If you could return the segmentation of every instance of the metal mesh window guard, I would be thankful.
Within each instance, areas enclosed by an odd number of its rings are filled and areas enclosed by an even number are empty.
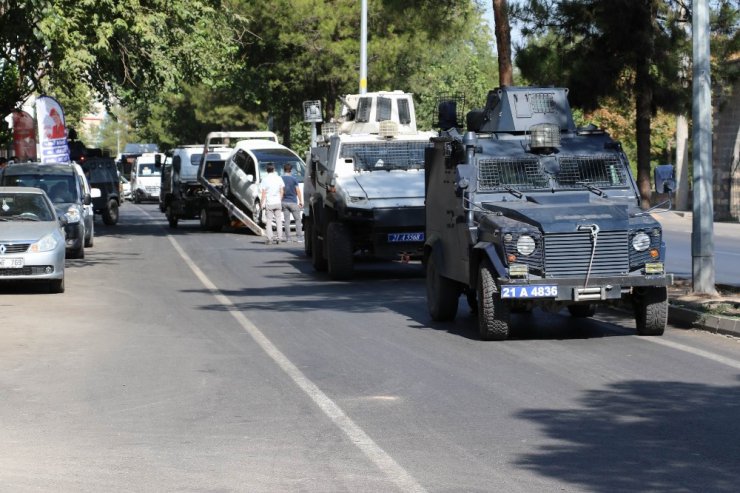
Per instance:
[[[529,158],[480,160],[479,165],[478,188],[481,192],[503,190],[507,187],[522,189],[544,189],[549,188],[549,178],[542,170],[536,157]]]
[[[556,177],[556,188],[566,188],[579,187],[578,182],[587,182],[593,185],[603,188],[625,186],[628,181],[626,168],[617,156],[607,155],[595,156],[568,156],[560,158],[560,171]]]
[[[427,142],[378,142],[376,143],[360,143],[344,144],[341,149],[341,158],[353,158],[356,171],[365,171],[403,169],[424,169],[424,150],[427,146]]]

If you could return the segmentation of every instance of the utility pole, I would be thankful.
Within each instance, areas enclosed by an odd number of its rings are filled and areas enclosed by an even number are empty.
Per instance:
[[[710,65],[709,18],[707,0],[693,0],[692,27],[693,57],[693,102],[692,107],[693,125],[693,167],[694,173],[692,243],[692,279],[694,292],[702,294],[716,294],[713,234],[713,204],[712,187],[713,183],[712,156],[711,88]]]
[[[361,26],[360,63],[360,71],[359,94],[366,94],[367,90],[367,7],[367,0],[361,0]]]

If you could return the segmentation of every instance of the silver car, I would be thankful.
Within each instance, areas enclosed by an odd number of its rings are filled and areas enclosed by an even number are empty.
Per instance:
[[[51,201],[42,189],[31,187],[0,187],[0,282],[23,280],[42,281],[48,283],[49,291],[53,293],[64,293],[65,241],[64,227],[68,219],[64,217],[59,218]]]

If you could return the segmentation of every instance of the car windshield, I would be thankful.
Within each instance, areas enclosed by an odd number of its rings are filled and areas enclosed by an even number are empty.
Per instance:
[[[400,141],[395,142],[351,143],[342,144],[340,153],[342,158],[353,160],[356,171],[380,171],[397,170],[424,169],[424,150],[427,145],[427,142],[408,142]]]
[[[259,168],[260,178],[263,179],[267,174],[266,168],[268,164],[273,164],[276,172],[282,176],[284,173],[284,164],[290,164],[292,168],[291,175],[297,178],[299,182],[302,182],[305,175],[305,165],[294,153],[286,149],[258,149],[252,150],[259,163]]]
[[[51,221],[55,219],[55,215],[48,203],[41,194],[37,193],[0,193],[0,221]]]
[[[9,186],[36,187],[45,191],[53,203],[70,203],[78,201],[77,184],[75,178],[72,174],[67,175],[41,174],[31,174],[27,175],[6,175],[2,184]]]
[[[138,175],[143,177],[152,176],[161,176],[161,170],[156,167],[154,163],[143,163],[138,165]]]

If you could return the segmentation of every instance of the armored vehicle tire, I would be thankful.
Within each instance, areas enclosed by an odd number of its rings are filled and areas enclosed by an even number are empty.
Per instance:
[[[327,270],[327,262],[323,255],[323,243],[318,234],[318,229],[316,225],[313,225],[311,229],[311,236],[310,240],[312,243],[312,248],[311,246],[312,254],[311,259],[312,265],[316,271],[322,272]]]
[[[633,294],[633,305],[635,317],[637,334],[643,336],[657,336],[663,334],[667,323],[668,315],[668,304],[667,291],[666,287],[649,287]]]
[[[478,319],[479,335],[482,340],[504,340],[508,337],[510,328],[510,315],[508,307],[501,299],[500,294],[496,286],[492,269],[488,263],[483,263],[480,267],[479,272],[477,289],[478,307]]]
[[[114,199],[110,199],[107,203],[102,215],[103,222],[107,225],[113,225],[117,224],[119,217],[119,206],[118,202]]]
[[[346,280],[352,278],[353,268],[353,257],[352,238],[349,230],[344,224],[337,222],[333,222],[328,225],[327,232],[327,259],[328,272],[331,279],[336,280]]]
[[[65,287],[64,278],[58,279],[49,281],[48,288],[49,293],[64,293]]]
[[[313,225],[310,219],[305,222],[303,227],[304,239],[304,252],[307,258],[312,256],[312,233]]]
[[[567,307],[569,312],[572,317],[581,318],[587,318],[591,317],[595,315],[596,309],[596,304],[583,304],[581,305],[570,305]]]
[[[172,211],[172,207],[173,206],[169,205],[166,208],[165,213],[168,223],[171,228],[177,228],[178,224],[178,218],[174,212]]]
[[[456,282],[440,275],[438,271],[432,254],[428,256],[426,263],[426,284],[427,304],[429,312],[433,320],[438,321],[450,321],[454,319],[457,312],[460,293],[460,287]]]

